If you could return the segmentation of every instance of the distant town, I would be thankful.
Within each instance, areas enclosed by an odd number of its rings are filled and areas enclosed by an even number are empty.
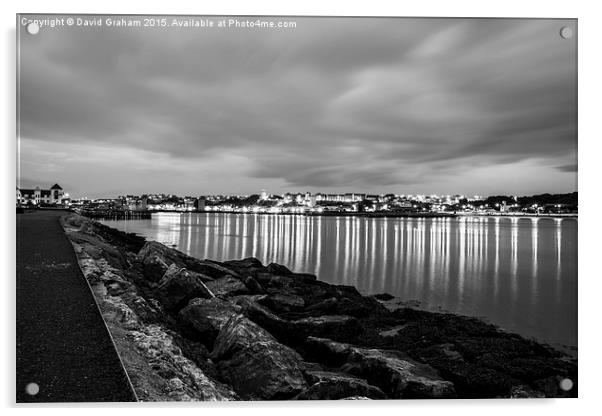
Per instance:
[[[68,193],[57,183],[49,188],[17,189],[17,207],[54,207],[61,206],[105,215],[124,213],[147,213],[164,211],[173,212],[195,212],[326,215],[332,214],[433,215],[460,215],[464,214],[491,215],[546,215],[573,215],[578,213],[578,193],[554,194],[543,194],[528,196],[490,196],[394,194],[340,193],[296,193],[272,194],[265,190],[257,194],[243,195],[221,195],[181,196],[170,194],[121,195],[114,198],[88,199],[71,199]]]

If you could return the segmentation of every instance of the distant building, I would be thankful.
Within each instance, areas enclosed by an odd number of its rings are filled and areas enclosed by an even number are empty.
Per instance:
[[[55,183],[50,189],[41,189],[38,185],[33,189],[17,188],[17,205],[26,205],[31,204],[35,205],[46,204],[61,204],[68,199],[66,194],[61,186]]]
[[[196,209],[199,211],[205,211],[206,205],[206,201],[205,197],[201,196],[196,201]]]
[[[328,202],[338,202],[345,203],[356,202],[360,202],[366,199],[366,194],[347,193],[343,194],[326,194],[318,193],[316,196],[316,201],[321,202],[319,201]]]

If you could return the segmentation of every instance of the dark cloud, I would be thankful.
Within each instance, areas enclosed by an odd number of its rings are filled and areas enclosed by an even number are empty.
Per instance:
[[[183,193],[250,192],[269,186],[273,192],[298,189],[347,190],[408,193],[525,193],[574,191],[576,169],[567,168],[576,160],[576,39],[564,40],[558,35],[559,27],[577,23],[569,20],[491,19],[296,18],[298,28],[286,30],[85,29],[77,28],[43,29],[38,36],[21,35],[20,62],[21,167],[23,176],[55,178],[73,184],[75,191],[92,193],[162,191]],[[531,175],[528,181],[520,181],[520,172]]]
[[[578,167],[577,164],[568,164],[570,165],[565,165],[556,167],[556,169],[557,169],[562,172],[576,172],[578,171]]]

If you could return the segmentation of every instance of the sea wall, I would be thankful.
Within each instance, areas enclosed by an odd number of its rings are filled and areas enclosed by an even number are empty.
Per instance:
[[[297,273],[275,263],[265,265],[253,258],[220,262],[196,259],[159,243],[121,232],[74,214],[69,214],[61,221],[72,242],[82,269],[93,291],[139,399],[145,401],[188,400],[247,400],[376,399],[533,397],[577,397],[577,361],[548,346],[508,333],[477,319],[404,307],[389,308],[391,301],[388,295],[362,296],[354,287],[326,284],[313,275]],[[574,387],[567,392],[559,387],[564,379],[571,379]]]

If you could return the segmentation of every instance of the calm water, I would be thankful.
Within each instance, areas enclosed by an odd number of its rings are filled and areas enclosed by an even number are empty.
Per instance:
[[[107,225],[173,246],[195,257],[222,261],[253,256],[265,263],[275,262],[286,265],[292,270],[309,272],[330,283],[352,285],[365,294],[387,292],[408,300],[418,300],[426,308],[439,308],[461,314],[483,317],[508,330],[549,342],[577,346],[577,219],[476,217],[423,219],[410,218],[317,217],[241,214],[158,213],[149,220],[102,221]]]

